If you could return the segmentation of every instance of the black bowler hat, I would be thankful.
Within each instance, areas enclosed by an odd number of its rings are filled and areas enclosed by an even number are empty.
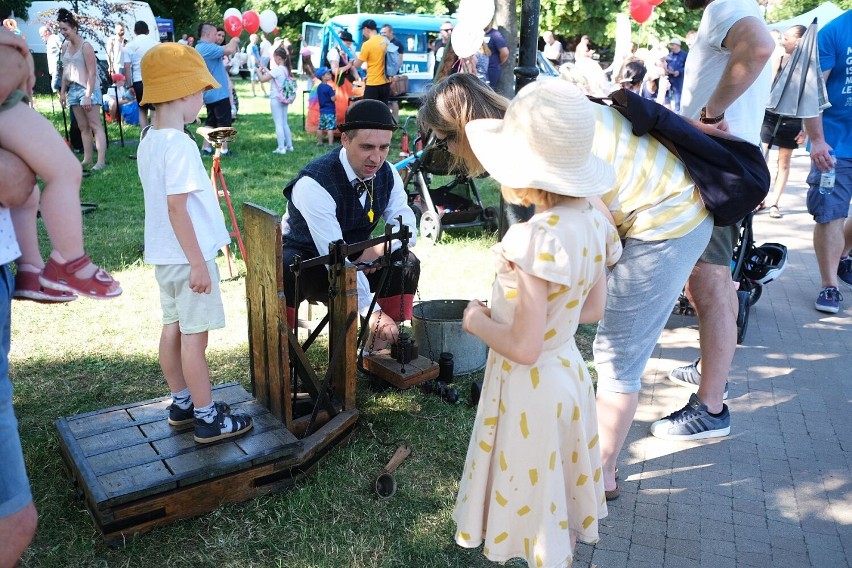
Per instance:
[[[388,106],[380,101],[371,99],[364,99],[354,103],[347,109],[344,122],[338,126],[338,130],[342,132],[358,129],[396,130],[399,126],[394,119]]]
[[[341,31],[340,36],[339,36],[342,41],[349,41],[349,42],[353,41],[353,37],[349,31],[345,30]]]

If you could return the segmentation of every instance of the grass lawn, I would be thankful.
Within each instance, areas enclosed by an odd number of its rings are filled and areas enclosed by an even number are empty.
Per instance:
[[[62,470],[54,421],[58,418],[167,395],[167,388],[156,359],[161,317],[153,270],[142,263],[143,202],[134,159],[135,144],[109,146],[106,169],[83,180],[82,200],[99,204],[95,211],[84,216],[86,247],[93,260],[111,271],[121,282],[125,293],[117,300],[105,302],[82,300],[58,307],[25,302],[13,302],[11,372],[27,467],[41,520],[36,538],[23,560],[23,566],[225,566],[354,567],[489,566],[479,551],[467,551],[454,545],[451,513],[475,410],[464,404],[450,405],[417,390],[372,392],[362,377],[359,389],[360,428],[348,445],[333,452],[312,474],[290,491],[223,507],[207,515],[160,528],[117,548],[102,543],[89,514]],[[267,99],[251,98],[248,83],[238,82],[241,105],[237,139],[230,147],[238,154],[223,161],[223,170],[239,217],[242,202],[250,201],[282,213],[285,205],[281,190],[305,163],[324,152],[302,128],[301,99],[292,105],[290,119],[296,151],[283,156],[271,154],[276,145]],[[489,250],[496,238],[478,231],[446,233],[440,245],[421,244],[414,250],[422,260],[421,299],[458,298],[489,298],[493,272]],[[208,355],[213,383],[237,381],[250,388],[244,280],[238,276],[222,283],[228,327],[211,333]],[[414,453],[397,471],[398,492],[388,501],[378,501],[370,485],[401,442],[410,444]],[[62,116],[46,97],[36,104],[62,130]],[[577,338],[588,360],[593,328],[584,325]],[[497,204],[496,186],[489,180],[481,184],[486,205]],[[481,377],[482,372],[457,380],[465,402],[471,381]],[[124,130],[125,141],[138,139],[139,129],[128,125]],[[111,141],[119,140],[118,127],[109,125]],[[223,278],[229,275],[223,258],[219,259]],[[43,251],[48,252],[47,239],[42,231]],[[399,133],[390,160],[397,156]]]

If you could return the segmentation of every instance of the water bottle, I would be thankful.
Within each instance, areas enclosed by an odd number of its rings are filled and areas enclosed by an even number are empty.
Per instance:
[[[828,195],[833,193],[835,182],[835,166],[836,162],[835,153],[832,149],[829,153],[832,162],[831,167],[828,171],[822,172],[820,177],[819,192],[821,194]]]

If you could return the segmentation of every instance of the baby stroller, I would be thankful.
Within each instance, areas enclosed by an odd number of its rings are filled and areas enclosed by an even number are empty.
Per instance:
[[[758,247],[754,246],[752,223],[753,213],[749,213],[741,223],[738,241],[733,252],[731,264],[732,280],[739,283],[737,294],[738,303],[737,326],[737,343],[741,344],[744,340],[748,324],[750,309],[761,297],[763,286],[778,278],[786,267],[787,246],[777,243],[766,243]],[[672,313],[683,315],[695,315],[695,311],[686,297],[685,293],[681,293]]]
[[[415,117],[409,117],[403,125],[402,160],[394,165],[402,177],[409,204],[414,212],[421,237],[433,243],[439,242],[444,230],[474,227],[481,227],[490,232],[496,231],[498,222],[497,207],[484,207],[474,180],[465,171],[452,168],[452,157],[445,148],[438,146],[433,135],[418,135],[411,147],[408,131],[409,122]],[[450,181],[436,188],[430,187],[434,180],[433,176],[451,176]]]

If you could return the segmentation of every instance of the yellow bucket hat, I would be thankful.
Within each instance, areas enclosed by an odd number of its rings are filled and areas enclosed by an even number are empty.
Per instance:
[[[172,101],[202,91],[219,88],[219,84],[209,71],[204,60],[195,48],[170,42],[156,45],[145,54],[141,61],[142,82],[144,86],[143,99],[139,104],[154,104]]]

